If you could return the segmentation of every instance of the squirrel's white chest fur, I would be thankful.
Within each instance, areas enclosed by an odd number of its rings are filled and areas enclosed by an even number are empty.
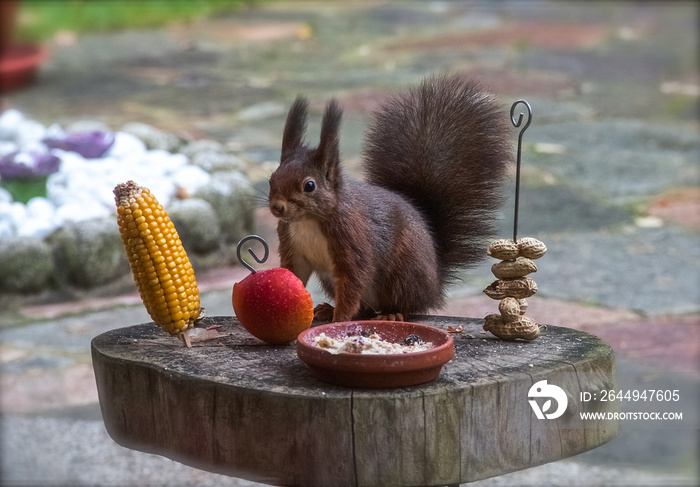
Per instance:
[[[330,251],[328,240],[322,232],[317,222],[310,220],[303,220],[290,223],[290,233],[292,245],[295,254],[304,258],[311,266],[313,271],[321,275],[326,274],[331,274],[333,269],[333,262]]]

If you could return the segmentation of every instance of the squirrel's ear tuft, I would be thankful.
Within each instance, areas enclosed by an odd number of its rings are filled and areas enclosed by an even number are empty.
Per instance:
[[[335,177],[339,169],[340,156],[339,151],[339,129],[342,116],[342,112],[336,100],[334,99],[328,103],[324,112],[321,129],[320,142],[317,149],[317,153],[326,172],[331,178]]]
[[[282,162],[295,150],[301,146],[306,129],[308,101],[303,96],[298,96],[288,113],[282,139],[281,158]]]

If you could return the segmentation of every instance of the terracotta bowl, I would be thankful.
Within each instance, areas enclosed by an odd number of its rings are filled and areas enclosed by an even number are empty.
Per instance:
[[[444,364],[451,360],[454,355],[454,339],[446,332],[435,327],[406,322],[376,321],[355,321],[334,323],[313,327],[302,332],[298,337],[297,352],[299,358],[307,365],[314,376],[323,381],[343,386],[363,388],[391,388],[412,386],[429,382],[437,378]],[[423,342],[433,342],[434,348],[425,351],[401,354],[376,355],[372,354],[344,353],[333,354],[314,345],[314,338],[323,333],[332,338],[341,339],[349,335],[356,335],[363,331],[375,330],[383,340],[402,344],[408,335],[414,334],[420,337]]]

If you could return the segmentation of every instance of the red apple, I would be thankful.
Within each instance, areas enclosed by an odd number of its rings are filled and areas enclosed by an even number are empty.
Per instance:
[[[234,285],[232,295],[232,303],[236,316],[243,327],[254,336],[270,344],[283,344],[295,340],[300,333],[310,327],[314,316],[311,296],[302,283],[291,271],[283,268],[275,268],[254,273]]]

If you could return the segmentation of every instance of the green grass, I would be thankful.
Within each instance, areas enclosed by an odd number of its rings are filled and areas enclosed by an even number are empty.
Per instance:
[[[78,33],[114,31],[129,29],[137,29],[160,26],[175,21],[191,21],[209,16],[218,12],[235,9],[252,2],[248,0],[60,0],[24,0],[20,4],[15,32],[16,37],[23,40],[41,40],[49,38],[62,31],[69,31]]]

